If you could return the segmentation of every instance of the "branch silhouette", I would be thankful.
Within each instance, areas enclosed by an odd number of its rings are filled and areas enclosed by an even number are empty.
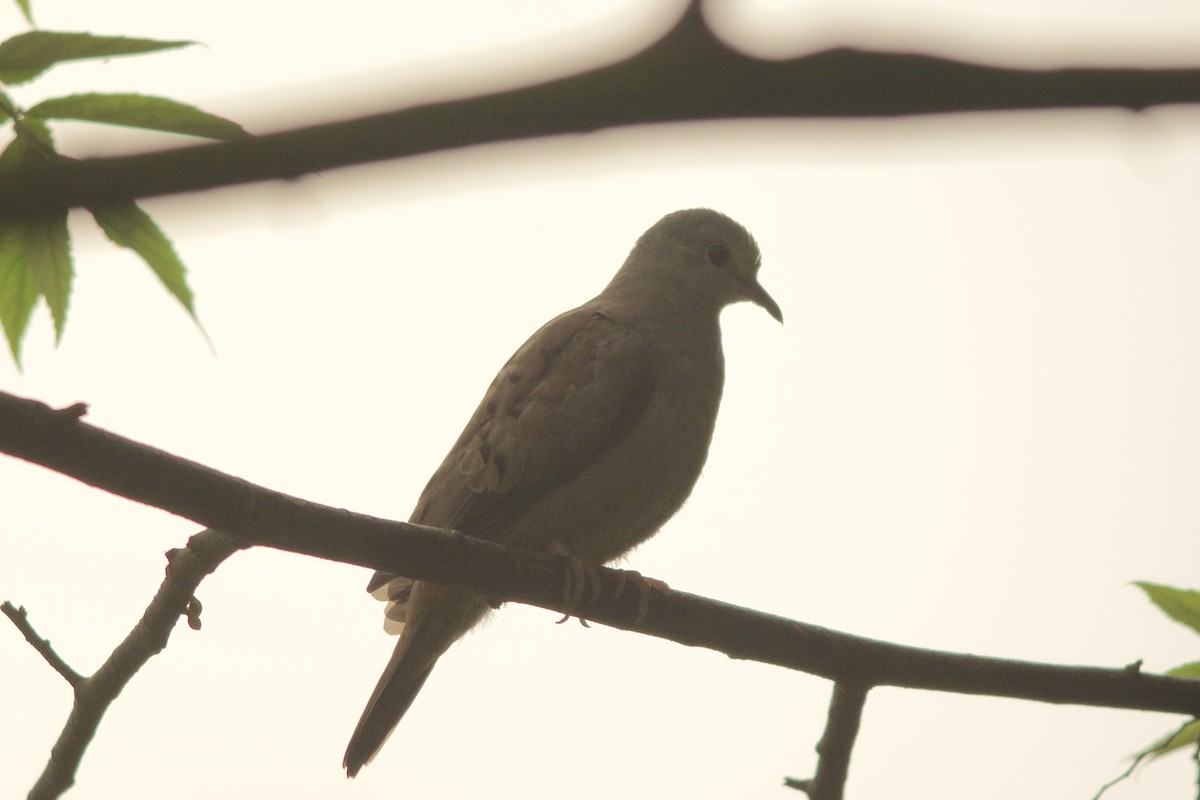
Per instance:
[[[139,669],[165,648],[177,620],[188,606],[199,583],[227,557],[245,545],[237,540],[214,531],[206,531],[192,537],[187,548],[168,551],[167,576],[141,619],[105,662],[93,675],[70,682],[74,693],[73,707],[43,771],[28,796],[29,800],[48,800],[59,797],[72,786],[86,747],[94,737],[104,714]]]
[[[1200,103],[1200,69],[1077,68],[1042,70],[1002,68],[921,55],[838,48],[786,60],[766,61],[735,51],[713,36],[703,18],[699,2],[692,3],[672,30],[648,49],[622,62],[576,75],[513,90],[264,135],[255,138],[127,156],[78,160],[62,159],[13,171],[0,190],[0,218],[275,179],[290,179],[317,171],[491,143],[596,131],[612,127],[690,121],[767,118],[872,118],[964,112],[1105,107],[1139,110],[1161,104]]]
[[[862,713],[866,700],[868,688],[840,681],[834,684],[825,730],[816,748],[819,755],[817,772],[812,779],[799,780],[790,778],[785,779],[785,786],[803,791],[812,800],[842,800],[844,793],[844,785],[848,776],[850,756],[860,726]]]
[[[511,549],[453,532],[386,520],[310,502],[270,490],[82,422],[83,405],[57,410],[39,402],[0,393],[0,451],[51,469],[98,488],[177,514],[233,536],[237,546],[261,545],[465,587],[499,601],[512,600],[570,613],[606,625],[813,674],[836,682],[830,725],[820,747],[822,798],[839,796],[865,692],[874,686],[893,686],[1064,703],[1200,715],[1200,681],[1141,673],[1135,666],[1121,669],[1055,665],[951,653],[897,645],[847,634],[677,591],[654,595],[642,619],[636,592],[616,593],[624,575],[620,570],[598,569],[604,592],[573,607],[563,598],[561,559],[547,554]],[[172,603],[138,625],[160,651],[177,616],[185,611],[193,587],[174,591]],[[121,676],[107,679],[112,701],[141,662],[129,659]],[[88,739],[63,732],[78,760]],[[66,762],[67,747],[56,747],[54,758]]]

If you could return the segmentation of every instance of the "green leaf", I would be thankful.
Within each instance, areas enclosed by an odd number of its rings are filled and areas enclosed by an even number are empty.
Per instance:
[[[65,210],[47,216],[12,218],[0,221],[0,320],[15,360],[20,364],[20,345],[37,298],[45,295],[55,321],[57,338],[61,339],[72,277],[66,214]],[[17,124],[16,136],[0,154],[0,175],[31,161],[57,158],[50,133],[41,121],[21,119]]]
[[[189,41],[165,41],[120,37],[97,36],[86,33],[58,32],[36,30],[14,36],[0,43],[0,83],[19,84],[31,80],[56,64],[68,61],[145,53],[189,46],[196,43]]]
[[[65,327],[66,315],[73,274],[70,252],[70,240],[67,224],[67,213],[65,209],[59,212],[22,219],[19,223],[24,230],[26,267],[36,288],[46,300],[55,323],[56,343],[60,341]]]
[[[194,107],[164,98],[132,94],[82,94],[45,100],[26,111],[25,115],[45,119],[73,119],[169,132],[213,139],[233,139],[249,136],[238,124]]]
[[[36,119],[21,119],[15,123],[16,135],[0,155],[0,173],[16,169],[35,160],[50,160],[57,157],[52,136],[44,123]]]
[[[23,15],[30,25],[34,25],[35,24],[33,19],[29,0],[15,0]]]
[[[1192,720],[1173,733],[1163,737],[1144,751],[1143,755],[1151,759],[1156,759],[1178,749],[1200,743],[1200,720]]]
[[[192,293],[186,281],[185,267],[177,255],[170,241],[146,212],[133,202],[123,202],[111,205],[89,209],[109,239],[119,246],[131,249],[142,258],[172,295],[176,297],[192,318],[196,320]]]
[[[1200,591],[1180,589],[1147,582],[1135,582],[1162,611],[1177,621],[1200,633]]]
[[[18,118],[19,114],[15,105],[7,94],[0,90],[0,111],[6,119],[0,122],[6,122],[10,120],[14,120]]]
[[[1166,672],[1167,675],[1200,680],[1200,661],[1182,665],[1171,669]]]
[[[0,221],[0,319],[15,362],[20,366],[20,345],[39,295],[26,269],[23,231],[18,223],[11,220]]]

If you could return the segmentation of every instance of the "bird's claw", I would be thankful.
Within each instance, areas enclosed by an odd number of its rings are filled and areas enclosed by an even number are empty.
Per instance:
[[[639,593],[638,614],[634,621],[635,625],[640,624],[648,613],[651,591],[657,591],[661,594],[665,595],[670,593],[670,588],[668,584],[660,580],[646,577],[634,570],[617,570],[618,575],[614,598],[620,598],[624,591],[627,581],[637,586]]]
[[[576,557],[564,546],[558,543],[553,543],[550,548],[551,552],[562,557],[564,566],[563,599],[564,616],[556,624],[561,624],[571,618],[586,594],[588,602],[593,602],[601,596],[602,584],[596,565],[585,562]],[[580,623],[585,627],[591,627],[581,616]]]
[[[551,552],[563,557],[564,573],[563,600],[564,616],[555,624],[561,624],[572,618],[586,594],[587,602],[594,602],[602,596],[603,586],[597,566],[579,559],[561,544],[555,543],[550,546]],[[631,583],[637,587],[639,594],[638,609],[634,624],[640,624],[648,613],[651,594],[654,590],[664,595],[670,593],[670,587],[662,581],[645,577],[636,571],[619,569],[615,571],[617,580],[613,596],[617,600],[623,595],[627,584]],[[578,617],[583,627],[591,627],[583,617]]]

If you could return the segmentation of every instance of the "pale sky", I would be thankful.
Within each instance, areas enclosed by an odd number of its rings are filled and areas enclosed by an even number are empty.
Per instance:
[[[725,312],[727,389],[708,466],[686,508],[626,563],[679,589],[887,641],[1038,661],[1162,670],[1197,658],[1197,637],[1152,609],[1131,580],[1200,587],[1200,266],[1195,259],[1200,112],[1188,108],[973,116],[884,122],[777,122],[676,126],[483,148],[147,204],[185,259],[215,353],[137,259],[104,243],[85,217],[72,218],[77,275],[67,330],[58,349],[44,308],[27,335],[23,374],[0,359],[3,390],[61,405],[89,402],[91,423],[286,493],[402,520],[500,365],[543,321],[599,292],[644,229],[675,208],[713,206],[747,225],[763,249],[762,281],[786,312],[783,327],[749,304]],[[369,571],[261,549],[236,556],[200,586],[204,631],[180,628],[108,713],[69,796],[210,798],[575,797],[796,798],[781,778],[811,775],[831,685],[821,679],[598,626],[554,625],[555,613],[511,605],[448,653],[382,754],[351,783],[339,767],[346,741],[394,643],[364,587]],[[262,132],[572,71],[636,49],[669,24],[677,4],[591,3],[583,12],[554,2],[298,3],[82,4],[41,0],[34,12],[43,28],[203,41],[188,51],[66,67],[12,93],[20,103],[78,91],[143,91],[197,104]],[[1179,717],[880,688],[871,694],[851,769],[849,798],[1087,798]],[[1,457],[0,597],[21,606],[76,670],[91,673],[140,616],[162,578],[163,550],[180,546],[198,526]],[[1200,11],[1180,2],[894,3],[721,3],[722,36],[769,53],[791,32],[797,51],[837,43],[986,53],[1036,64],[1179,63],[1200,50]],[[13,630],[0,625],[0,797],[23,796],[39,774],[71,704],[68,688]],[[1192,796],[1195,764],[1178,754],[1109,792],[1110,800]],[[112,128],[58,127],[70,155],[124,152],[163,142]],[[604,33],[639,13],[648,29],[622,38]],[[23,29],[15,7],[0,6],[3,37]]]

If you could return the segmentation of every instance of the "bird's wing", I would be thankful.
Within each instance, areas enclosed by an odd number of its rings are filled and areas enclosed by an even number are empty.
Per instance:
[[[571,479],[599,453],[624,438],[645,408],[652,390],[653,352],[649,344],[595,301],[551,320],[530,338],[500,370],[465,429],[423,491],[411,520],[416,523],[459,530],[475,537],[504,542],[506,524],[542,494]],[[389,600],[388,630],[398,632],[404,620],[411,581],[378,572],[368,588],[377,598]]]
[[[600,452],[626,436],[643,410],[651,392],[649,351],[627,325],[619,324],[601,308],[590,304],[553,319],[529,339],[499,372],[465,430],[423,492],[413,519],[418,523],[454,528],[477,537],[502,541],[505,520],[536,496],[571,478]]]

